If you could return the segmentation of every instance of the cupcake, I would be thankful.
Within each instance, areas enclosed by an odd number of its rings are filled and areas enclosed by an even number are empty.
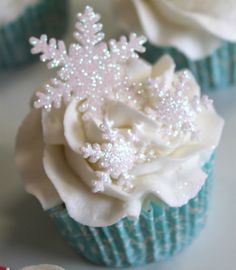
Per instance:
[[[34,265],[26,266],[20,269],[21,270],[65,270],[65,269],[61,267],[56,265],[45,264],[42,264],[38,265]]]
[[[118,5],[119,12],[116,10],[120,20],[120,29],[129,31],[130,29],[145,33],[149,40],[146,46],[147,50],[143,57],[153,63],[162,55],[166,53],[170,54],[174,59],[178,70],[185,68],[191,70],[203,90],[209,90],[220,88],[225,88],[236,83],[236,36],[235,32],[236,14],[236,2],[232,0],[228,1],[221,0],[217,1],[209,0],[204,1],[194,0],[189,1],[155,0],[136,0],[130,1],[118,0],[116,5]]]
[[[50,36],[61,37],[65,31],[67,22],[67,0],[3,0],[0,4],[0,69],[14,68],[31,61],[35,58],[29,53],[30,47],[28,40],[33,35],[41,35],[43,32]]]
[[[127,38],[122,36],[119,41],[111,40],[108,45],[103,41],[104,35],[98,16],[91,7],[86,7],[84,13],[79,13],[74,36],[76,40],[67,51],[63,41],[50,40],[44,35],[39,38],[31,37],[32,53],[41,53],[41,60],[48,61],[49,68],[57,68],[57,76],[47,83],[43,89],[37,93],[33,108],[23,122],[18,132],[16,144],[16,163],[22,175],[26,190],[37,197],[46,213],[51,217],[58,229],[70,245],[81,255],[96,264],[114,267],[136,266],[164,260],[186,247],[199,232],[204,227],[212,178],[212,172],[215,149],[219,142],[224,121],[216,114],[211,100],[205,96],[201,97],[199,87],[190,71],[186,70],[175,72],[175,64],[170,56],[165,55],[153,66],[138,58],[138,54],[144,51],[145,38],[132,34]]]
[[[65,269],[61,267],[56,265],[46,264],[41,264],[39,265],[34,265],[26,266],[22,268],[18,269],[21,270],[65,270]],[[2,266],[0,266],[0,269],[3,270],[10,270],[10,267]]]

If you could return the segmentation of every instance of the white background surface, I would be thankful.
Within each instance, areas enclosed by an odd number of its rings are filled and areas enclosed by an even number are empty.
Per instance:
[[[73,252],[66,244],[56,231],[46,214],[45,215],[36,199],[25,193],[18,173],[14,164],[14,142],[17,129],[27,112],[30,98],[34,90],[49,78],[49,73],[43,64],[35,64],[16,71],[0,74],[0,204],[0,265],[6,265],[16,269],[27,265],[45,263],[57,264],[69,270],[87,270],[106,269],[89,264]],[[236,180],[235,176],[236,162],[236,87],[207,94],[214,99],[216,110],[225,118],[226,123],[220,147],[218,148],[215,175],[215,179],[207,226],[198,238],[185,251],[166,262],[151,265],[137,269],[157,270],[193,270],[197,269],[206,270],[236,270]],[[99,0],[95,1],[86,1],[97,7],[97,11],[105,14],[103,21],[111,21],[112,15],[107,13],[109,1]],[[78,1],[74,0],[72,7],[74,12],[84,5],[78,5]]]

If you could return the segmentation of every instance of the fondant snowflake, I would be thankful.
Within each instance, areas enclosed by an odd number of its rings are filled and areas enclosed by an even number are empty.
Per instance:
[[[129,174],[129,170],[131,170],[134,164],[138,160],[137,150],[133,142],[126,139],[122,135],[118,133],[105,121],[101,126],[105,142],[101,144],[92,144],[86,143],[81,149],[81,153],[86,160],[87,158],[90,163],[96,163],[100,170],[96,171],[96,179],[93,179],[92,186],[93,192],[104,191],[105,185],[113,183],[114,179],[116,184],[120,186],[125,190],[129,190],[133,187],[132,183],[133,177]]]
[[[92,8],[87,6],[83,14],[78,13],[78,21],[76,24],[77,31],[73,34],[78,43],[71,44],[67,52],[64,41],[57,41],[53,38],[49,40],[46,35],[42,35],[39,39],[33,37],[29,40],[33,46],[32,53],[35,54],[41,53],[41,58],[42,62],[49,61],[48,68],[59,68],[57,73],[58,77],[53,79],[45,87],[46,92],[37,92],[38,99],[34,104],[36,108],[44,107],[47,111],[51,110],[52,106],[59,107],[62,101],[68,102],[73,98],[77,98],[80,102],[80,111],[84,113],[84,117],[90,117],[99,114],[105,97],[112,97],[121,89],[125,88],[126,80],[122,66],[127,60],[138,57],[136,52],[144,52],[143,43],[147,40],[142,36],[137,38],[136,34],[130,34],[129,41],[125,37],[121,37],[119,41],[111,40],[108,45],[103,40],[105,34],[101,31],[103,26],[99,22],[100,16],[94,12]]]
[[[148,88],[147,88],[152,99],[152,106],[145,108],[145,112],[149,115],[149,117],[157,121],[160,125],[160,129],[164,137],[171,138],[188,134],[190,134],[192,139],[197,139],[199,136],[199,131],[196,123],[196,119],[197,115],[201,110],[201,104],[206,107],[212,102],[203,95],[202,100],[199,95],[195,95],[191,96],[191,86],[190,86],[193,79],[190,75],[188,71],[183,71],[176,74],[175,80],[173,80],[172,85],[168,85],[165,81],[160,81],[159,77],[153,79],[153,78],[148,79]]]

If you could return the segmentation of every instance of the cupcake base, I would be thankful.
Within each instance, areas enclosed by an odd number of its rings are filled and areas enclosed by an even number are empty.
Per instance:
[[[66,29],[68,16],[67,17],[68,9],[68,5],[67,0],[40,0],[37,4],[30,6],[25,9],[24,13],[20,15],[17,19],[4,25],[0,26],[0,69],[14,68],[21,65],[34,60],[37,56],[30,54],[31,46],[29,43],[29,37],[34,36],[40,37],[42,34],[46,34],[50,37],[60,38]]]
[[[218,88],[224,89],[232,85],[236,84],[236,44],[234,43],[222,42],[221,47],[214,51],[212,54],[205,58],[196,61],[192,61],[179,51],[177,49],[170,47],[159,47],[147,42],[146,45],[146,52],[141,56],[152,64],[164,54],[169,54],[175,61],[177,70],[186,69],[190,69],[196,79],[200,85],[203,91],[207,90],[220,89]]]
[[[175,208],[169,207],[159,202],[151,202],[147,210],[143,210],[138,220],[132,220],[128,218],[124,218],[112,226],[102,227],[92,227],[81,225],[70,217],[66,209],[62,206],[49,209],[48,213],[60,232],[70,245],[81,255],[86,258],[94,264],[103,265],[111,267],[122,267],[139,266],[164,260],[179,252],[189,245],[196,235],[201,231],[205,224],[208,205],[209,191],[211,190],[214,155],[211,158],[205,165],[203,170],[208,174],[208,178],[196,197],[180,208]]]

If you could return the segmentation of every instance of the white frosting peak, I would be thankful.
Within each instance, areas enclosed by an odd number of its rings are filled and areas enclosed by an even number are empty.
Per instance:
[[[236,24],[236,2],[232,0],[227,1],[223,0],[213,1],[215,0],[183,0],[132,0],[133,6],[125,0],[118,0],[118,3],[122,20],[122,27],[130,31],[130,29],[138,31],[141,29],[152,43],[158,46],[167,46],[176,48],[193,60],[199,59],[209,55],[217,48],[218,48],[223,40],[234,42],[236,41],[236,34],[234,25]],[[126,15],[126,10],[129,10]]]

